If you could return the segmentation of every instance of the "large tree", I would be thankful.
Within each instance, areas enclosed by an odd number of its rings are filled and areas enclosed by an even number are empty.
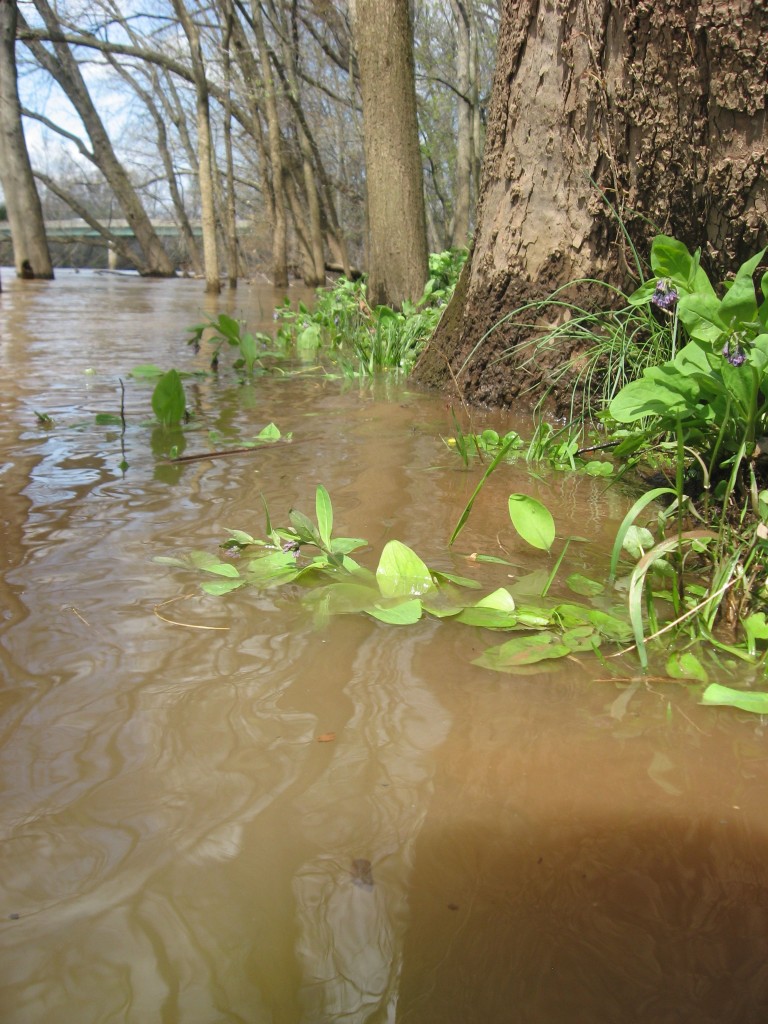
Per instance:
[[[15,54],[17,14],[16,3],[11,0],[0,0],[0,182],[2,182],[11,231],[16,271],[18,276],[50,279],[54,275],[47,242],[41,206],[30,162],[24,134],[17,84],[17,75]]]
[[[768,123],[766,119],[768,7],[750,0],[668,0],[663,4],[639,0],[503,0],[496,71],[488,122],[475,247],[453,300],[415,373],[422,382],[450,385],[458,378],[462,392],[476,400],[507,405],[549,375],[545,361],[531,362],[531,350],[523,344],[532,331],[506,315],[572,281],[580,281],[566,294],[583,306],[606,303],[606,293],[589,282],[596,279],[632,288],[632,249],[646,254],[651,236],[661,230],[702,251],[709,270],[719,277],[768,242]]]
[[[408,0],[354,0],[354,32],[362,98],[367,191],[368,235],[368,297],[372,304],[401,305],[404,300],[419,298],[427,278],[427,251],[423,177],[417,126],[412,27]]]

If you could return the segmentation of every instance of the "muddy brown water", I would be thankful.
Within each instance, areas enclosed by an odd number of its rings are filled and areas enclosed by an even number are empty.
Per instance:
[[[5,272],[0,299],[1,592],[0,1019],[7,1024],[174,1024],[356,1024],[393,1021],[411,1024],[765,1022],[768,1018],[768,826],[766,818],[766,741],[761,720],[726,709],[704,709],[682,684],[607,681],[604,667],[583,657],[511,677],[473,667],[472,658],[499,637],[437,620],[402,628],[348,616],[319,627],[294,595],[272,591],[205,597],[191,576],[152,560],[196,548],[215,551],[227,527],[261,531],[263,494],[277,522],[294,506],[311,513],[316,484],[324,482],[334,500],[336,533],[368,538],[371,567],[387,538],[401,538],[434,566],[476,576],[489,590],[507,582],[508,568],[468,563],[470,551],[505,554],[525,573],[549,568],[548,556],[523,551],[508,522],[505,499],[512,490],[537,494],[555,510],[559,531],[591,538],[573,549],[569,570],[604,574],[612,535],[629,499],[598,481],[506,468],[491,479],[452,554],[445,542],[477,479],[440,440],[452,432],[444,400],[389,383],[370,386],[276,375],[238,386],[230,374],[187,382],[189,403],[214,427],[247,438],[272,421],[295,438],[289,446],[170,467],[155,454],[165,443],[151,427],[150,387],[126,376],[139,363],[203,368],[185,344],[184,326],[223,309],[268,329],[276,296],[268,289],[243,287],[234,299],[204,300],[197,282],[144,282],[124,276],[61,272],[55,283],[17,282]],[[95,413],[119,411],[121,376],[125,382],[125,452],[116,428],[94,425]],[[478,412],[475,425],[531,430],[527,423]],[[209,447],[206,431],[190,431],[186,453]]]

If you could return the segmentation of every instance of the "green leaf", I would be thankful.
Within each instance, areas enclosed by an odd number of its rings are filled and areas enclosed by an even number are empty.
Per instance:
[[[219,596],[228,593],[245,585],[245,580],[241,579],[231,579],[229,580],[210,581],[202,584],[201,588],[204,592],[214,596]]]
[[[605,588],[604,584],[577,573],[573,573],[567,577],[566,584],[573,592],[583,596],[595,596],[603,592]]]
[[[171,426],[180,423],[184,416],[186,407],[184,391],[180,376],[175,369],[171,369],[160,377],[154,389],[151,401],[153,411],[162,425]]]
[[[220,314],[218,318],[211,323],[217,331],[226,338],[231,345],[237,345],[240,340],[240,323],[226,314]]]
[[[133,368],[130,372],[130,376],[139,379],[153,379],[162,376],[164,371],[159,367],[153,364],[143,364]]]
[[[239,346],[240,352],[245,362],[247,373],[251,374],[259,355],[259,350],[256,339],[251,333],[247,333],[239,339]]]
[[[701,704],[712,706],[731,706],[737,709],[757,714],[768,714],[768,693],[764,692],[738,690],[718,684],[712,682],[702,694]]]
[[[473,589],[480,589],[483,585],[477,581],[455,574],[432,569],[431,574],[433,578],[438,584],[446,583],[452,583],[458,586]]]
[[[626,384],[612,400],[609,406],[609,415],[619,423],[631,423],[649,416],[674,416],[687,411],[692,407],[698,392],[696,384],[681,376],[675,381],[670,377],[666,382],[646,376]]]
[[[265,441],[273,441],[278,440],[282,437],[281,432],[274,422],[271,422],[260,430],[259,434],[256,436],[258,440]]]
[[[105,413],[96,413],[94,421],[97,425],[112,426],[122,426],[123,422],[121,416],[115,414]]]
[[[382,596],[389,598],[419,596],[434,588],[434,584],[428,567],[409,547],[397,540],[390,540],[383,549],[376,572],[376,576]]]
[[[331,538],[333,523],[333,510],[331,500],[327,490],[323,485],[319,485],[316,490],[316,516],[321,540],[326,549],[331,549]]]
[[[676,679],[696,679],[704,683],[708,682],[708,674],[699,659],[692,652],[674,652],[668,659],[666,663],[666,670],[668,677]]]
[[[477,602],[472,606],[466,608],[457,616],[457,620],[465,624],[489,628],[509,628],[517,624],[516,603],[509,591],[504,588],[500,588]]]
[[[422,603],[417,597],[394,605],[383,606],[379,604],[374,605],[365,609],[368,614],[382,622],[395,625],[408,625],[419,621],[422,615]]]
[[[303,513],[297,510],[292,509],[289,513],[289,517],[295,529],[301,543],[306,544],[313,544],[319,548],[323,546],[319,531],[313,522]]]
[[[240,573],[236,566],[231,563],[216,562],[202,567],[205,571],[221,576],[233,578],[240,578]]]
[[[743,620],[742,625],[747,641],[748,651],[752,656],[756,656],[757,652],[757,640],[768,640],[768,625],[765,612],[756,612],[751,614]]]
[[[651,531],[644,527],[639,527],[633,524],[627,528],[622,544],[622,549],[626,551],[633,557],[637,559],[643,556],[644,552],[654,546],[655,540]]]
[[[480,657],[474,660],[472,664],[498,671],[509,671],[522,666],[534,664],[543,660],[562,658],[571,653],[571,649],[561,641],[559,636],[552,632],[543,632],[530,635],[516,637],[498,646],[487,649]]]
[[[515,493],[509,496],[508,503],[510,518],[515,529],[526,542],[536,549],[549,551],[554,540],[556,531],[553,517],[545,505],[536,499],[524,494]]]
[[[698,293],[683,296],[680,300],[677,307],[678,317],[685,327],[690,337],[715,344],[727,329],[727,325],[721,317],[721,303],[714,294],[707,295]]]
[[[666,494],[676,496],[676,492],[673,488],[665,487],[652,489],[637,499],[625,516],[617,532],[613,545],[609,573],[609,580],[614,581],[618,562],[626,536],[635,519],[648,504]]]
[[[658,235],[653,239],[650,256],[651,268],[656,277],[666,279],[678,286],[687,287],[693,262],[693,258],[685,245],[673,237],[662,235]]]
[[[757,317],[757,304],[753,276],[766,251],[765,247],[753,257],[741,265],[736,274],[733,282],[720,303],[720,319],[729,326],[737,326],[742,323],[753,323]]]

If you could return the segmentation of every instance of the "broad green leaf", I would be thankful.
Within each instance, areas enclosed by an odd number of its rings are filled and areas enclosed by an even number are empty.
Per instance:
[[[739,690],[713,683],[707,687],[702,696],[701,703],[710,706],[730,706],[745,711],[757,714],[768,714],[768,692],[749,691]]]
[[[289,513],[289,517],[301,542],[307,544],[313,544],[322,549],[322,542],[319,531],[313,522],[303,513],[297,510],[292,509]]]
[[[613,399],[609,406],[609,415],[619,423],[631,423],[648,416],[674,416],[688,411],[694,402],[697,389],[681,377],[674,387],[667,383],[646,376],[625,385]]]
[[[130,372],[130,376],[139,379],[153,379],[162,376],[164,371],[159,367],[153,364],[142,364],[135,367]]]
[[[390,540],[383,549],[376,572],[376,576],[382,596],[389,598],[419,596],[434,588],[434,584],[428,567],[409,547],[397,540]]]
[[[526,542],[536,549],[549,551],[554,540],[556,531],[553,517],[545,505],[536,499],[524,494],[516,493],[509,496],[508,503],[510,518],[515,529]]]
[[[261,430],[257,436],[257,439],[263,441],[271,441],[278,440],[282,437],[281,432],[274,422],[271,422]]]
[[[259,350],[256,339],[251,333],[247,333],[239,339],[239,346],[240,352],[245,362],[247,373],[252,373],[259,354]]]
[[[213,321],[213,325],[227,340],[230,344],[235,345],[239,343],[240,337],[240,323],[226,314],[220,314],[216,321]]]
[[[643,555],[645,551],[651,548],[655,542],[653,535],[647,528],[638,526],[633,524],[627,528],[622,544],[622,548],[632,556],[639,559]]]
[[[394,605],[383,606],[378,604],[369,607],[364,610],[374,618],[386,623],[396,625],[408,625],[419,621],[422,615],[422,603],[417,597]]]
[[[212,573],[221,576],[233,578],[239,578],[240,574],[236,566],[231,563],[217,562],[204,566],[204,571]]]
[[[106,413],[96,413],[94,421],[96,425],[111,426],[118,426],[122,427],[123,423],[122,417],[116,414]]]
[[[680,287],[687,287],[691,271],[693,259],[687,248],[683,243],[672,237],[663,235],[659,235],[653,239],[650,255],[651,268],[657,278],[666,279]]]
[[[331,539],[330,550],[335,554],[346,554],[352,551],[368,546],[368,541],[361,538],[352,538],[339,537]]]
[[[477,581],[451,573],[439,571],[434,569],[430,571],[434,580],[439,584],[448,582],[463,587],[471,589],[480,589],[483,585]]]
[[[153,392],[151,402],[153,411],[162,425],[167,426],[172,426],[180,423],[184,416],[186,407],[184,391],[180,376],[175,369],[171,369],[160,377]]]
[[[333,510],[331,500],[327,490],[323,485],[319,485],[316,490],[316,514],[320,537],[324,545],[327,549],[331,549],[331,539],[333,523]]]
[[[768,625],[765,612],[755,612],[746,617],[742,622],[742,626],[746,636],[749,653],[754,656],[757,654],[757,640],[768,640]]]
[[[614,471],[614,467],[612,463],[599,460],[593,460],[586,463],[584,470],[587,475],[605,477],[613,475]]]
[[[480,657],[474,660],[472,664],[498,671],[508,671],[522,666],[534,664],[543,660],[561,658],[571,653],[570,648],[562,642],[557,634],[550,632],[543,632],[530,635],[516,637],[498,646],[487,649]]]
[[[720,303],[720,319],[729,326],[737,326],[742,323],[753,323],[757,317],[757,304],[753,276],[766,251],[765,248],[740,266],[736,274],[733,282]]]
[[[721,317],[720,312],[721,305],[715,294],[707,295],[698,293],[683,296],[680,300],[677,307],[678,316],[691,338],[716,344],[728,327]]]
[[[516,604],[511,594],[504,588],[500,588],[476,602],[473,606],[465,608],[456,619],[464,624],[497,629],[514,627],[517,623]]]
[[[666,670],[668,677],[676,679],[696,679],[704,683],[708,682],[708,674],[698,658],[690,652],[675,652],[667,659]]]
[[[221,580],[205,582],[200,586],[204,592],[214,596],[219,596],[228,593],[245,585],[246,580],[240,579],[231,579],[227,580]]]
[[[605,588],[604,584],[577,573],[573,573],[567,577],[566,584],[573,592],[583,596],[595,596],[603,592]]]

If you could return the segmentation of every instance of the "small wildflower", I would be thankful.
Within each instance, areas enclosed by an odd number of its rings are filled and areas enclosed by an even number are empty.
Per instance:
[[[723,357],[733,366],[738,367],[744,364],[746,360],[746,354],[742,346],[738,340],[729,339],[725,344],[722,350]]]
[[[301,546],[299,541],[290,540],[283,543],[282,548],[283,552],[293,554],[294,558],[298,558]]]
[[[653,305],[660,309],[668,312],[672,310],[677,303],[679,297],[677,292],[666,279],[658,279],[655,290],[650,300]]]

